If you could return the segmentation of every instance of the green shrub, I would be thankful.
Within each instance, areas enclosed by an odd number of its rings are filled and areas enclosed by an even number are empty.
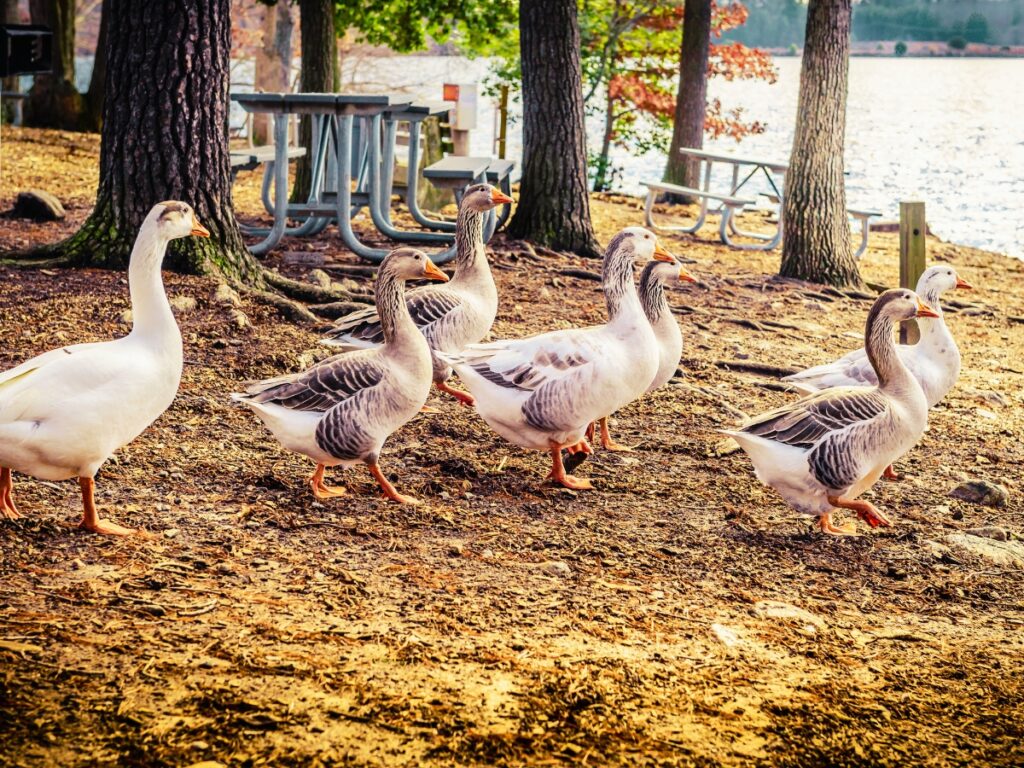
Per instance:
[[[949,39],[948,45],[951,50],[962,51],[966,49],[967,45],[967,40],[961,36],[955,36]]]
[[[894,50],[895,56],[902,56],[906,55],[908,48],[905,42],[900,41],[895,44]]]

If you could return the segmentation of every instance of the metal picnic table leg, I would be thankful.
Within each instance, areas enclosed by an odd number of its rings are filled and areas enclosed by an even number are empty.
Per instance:
[[[410,130],[408,164],[409,170],[405,199],[406,204],[414,220],[423,226],[439,231],[454,232],[457,225],[453,222],[430,218],[420,209],[417,198],[419,177],[418,169],[419,163],[419,138],[421,126],[421,121],[410,121]]]
[[[287,171],[287,137],[288,115],[284,113],[274,113],[274,124],[275,163],[274,174],[274,221],[273,226],[265,239],[249,248],[250,252],[257,256],[264,255],[279,244],[286,230]]]
[[[381,170],[381,115],[375,115],[370,122],[369,138],[369,204],[372,221],[377,229],[387,237],[399,241],[441,243],[448,245],[453,244],[453,235],[435,232],[412,232],[400,230],[391,225],[381,208],[382,200],[386,197],[387,203],[391,204],[389,190],[382,189]]]

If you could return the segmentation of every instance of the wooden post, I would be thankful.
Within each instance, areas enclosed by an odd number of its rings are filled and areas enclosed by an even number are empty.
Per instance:
[[[498,139],[497,155],[501,159],[505,159],[506,154],[508,116],[508,107],[509,87],[506,85],[501,85],[500,91]]]
[[[925,203],[918,201],[900,201],[900,287],[914,289],[919,278],[926,268],[926,236],[927,228],[925,216]],[[900,324],[900,343],[909,344],[916,343],[920,337],[916,321],[910,320]]]

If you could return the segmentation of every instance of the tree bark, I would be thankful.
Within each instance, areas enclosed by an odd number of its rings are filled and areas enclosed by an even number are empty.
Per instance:
[[[53,72],[36,75],[25,108],[25,123],[30,126],[74,130],[80,129],[84,101],[74,85],[75,0],[30,0],[29,5],[32,23],[45,25],[53,29]]]
[[[838,286],[863,286],[852,250],[846,204],[844,170],[845,121],[851,24],[851,0],[809,0],[795,135],[785,187],[783,210],[784,239],[780,275]]]
[[[520,0],[519,13],[522,77],[523,124],[523,172],[518,206],[508,228],[512,237],[530,240],[551,248],[591,256],[599,255],[590,215],[588,191],[579,31],[576,0]]]
[[[678,150],[683,147],[700,149],[703,144],[707,102],[707,82],[711,27],[711,0],[686,0],[681,40],[679,73],[672,140],[670,145],[664,181],[683,186],[698,188],[700,183],[699,175],[700,163],[697,159],[683,156]],[[671,196],[677,202],[690,202],[690,198]]]
[[[111,0],[103,0],[100,11],[100,23],[89,87],[84,98],[84,106],[82,118],[82,126],[83,130],[94,132],[100,131],[102,124],[103,107],[107,62],[107,52],[106,33],[108,11]]]
[[[290,3],[286,0],[278,0],[274,6],[263,6],[262,45],[256,52],[255,69],[255,85],[257,91],[282,93],[291,91],[292,38],[294,27]],[[253,142],[258,145],[272,143],[272,127],[270,116],[262,113],[256,113],[253,120]]]
[[[171,268],[195,274],[221,273],[237,284],[262,285],[261,268],[244,246],[233,212],[229,167],[227,121],[230,39],[230,0],[198,0],[185,4],[170,0],[113,0],[107,7],[108,56],[101,140],[100,183],[94,210],[76,235],[43,251],[73,265],[124,269],[142,220],[155,203],[175,198],[192,204],[201,222],[211,231],[211,238],[184,238],[173,242],[166,261]]]
[[[334,0],[299,0],[300,36],[301,49],[300,90],[305,93],[337,92],[340,87],[340,77],[337,48],[337,36],[334,23]],[[292,199],[298,201],[305,200],[309,194],[311,167],[310,159],[312,138],[310,118],[304,116],[300,122],[300,145],[307,148],[307,155],[296,162],[296,168]]]

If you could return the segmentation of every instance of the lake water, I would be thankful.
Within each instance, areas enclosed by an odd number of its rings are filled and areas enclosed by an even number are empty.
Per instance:
[[[926,201],[928,221],[935,232],[946,240],[1024,257],[1024,59],[853,58],[851,62],[847,120],[847,191],[849,206],[879,210],[885,219],[897,219],[899,200],[918,199]],[[710,96],[721,98],[724,107],[744,106],[746,118],[766,123],[766,132],[737,142],[731,138],[708,142],[704,146],[759,158],[785,160],[790,154],[798,93],[800,60],[792,57],[778,58],[779,82],[727,82],[717,77],[709,83]],[[406,92],[419,98],[440,99],[442,83],[479,83],[487,76],[488,62],[457,57],[407,56],[346,60],[344,80],[360,90]],[[665,159],[657,153],[635,156],[616,148],[612,160],[622,168],[621,191],[642,195],[641,180],[660,178]],[[471,137],[473,154],[492,155],[495,108],[488,98],[480,96],[478,127]],[[515,123],[509,129],[508,157],[521,157],[521,134]],[[252,81],[251,64],[236,61],[233,72],[241,88]],[[588,123],[588,138],[595,147],[600,137],[601,123],[597,117]],[[78,78],[87,86],[89,70],[79,62]],[[235,113],[233,123],[243,118]]]

